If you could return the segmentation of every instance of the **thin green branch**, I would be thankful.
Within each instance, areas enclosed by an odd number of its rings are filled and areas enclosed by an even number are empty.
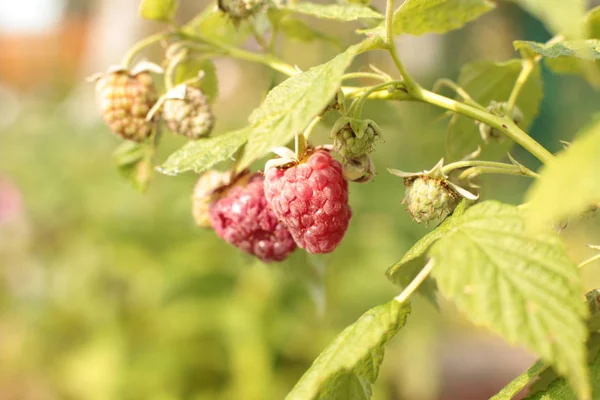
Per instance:
[[[408,92],[410,93],[419,86],[418,85],[409,74],[400,60],[397,51],[393,38],[393,24],[394,4],[394,0],[387,0],[386,6],[385,25],[385,43],[388,50],[397,69],[405,82]]]
[[[343,81],[347,80],[356,79],[374,79],[379,80],[385,82],[389,80],[385,77],[377,73],[363,72],[352,72],[354,73],[349,73],[345,74],[342,78]]]
[[[371,87],[365,88],[361,95],[357,99],[350,107],[347,114],[354,113],[356,119],[360,117],[364,103],[369,96],[373,93],[381,90],[386,89],[392,86],[403,85],[403,82],[399,81],[388,81]]]
[[[385,42],[389,48],[390,47],[393,46],[393,24],[394,4],[394,0],[387,0],[386,4],[385,25]]]
[[[387,89],[380,89],[369,94],[367,99],[384,100],[391,100],[408,101],[415,100],[412,96],[408,95],[405,91],[401,90],[395,90],[391,92]],[[342,90],[347,99],[351,99],[361,97],[365,90],[365,87],[344,86]]]
[[[596,254],[598,255],[593,256],[582,262],[578,265],[579,270],[580,269],[596,261],[600,260],[600,254]]]
[[[531,175],[523,172],[519,167],[513,166],[510,168],[504,168],[480,166],[471,167],[464,171],[459,175],[459,179],[463,179],[472,178],[479,175],[486,174],[494,174],[509,175],[526,176],[536,178],[538,177],[537,174]]]
[[[128,69],[139,52],[143,50],[147,47],[168,38],[169,36],[173,35],[173,32],[162,32],[147,37],[141,40],[131,47],[129,50],[124,56],[121,63],[123,67]]]
[[[444,86],[449,88],[456,92],[462,98],[465,103],[470,105],[481,109],[487,111],[485,107],[478,103],[461,87],[457,84],[451,80],[446,78],[441,78],[435,83],[432,89],[433,92],[438,92],[441,87]]]
[[[459,161],[451,163],[446,165],[442,168],[442,172],[447,175],[451,171],[455,169],[470,167],[489,167],[511,169],[515,169],[514,165],[505,163],[488,161],[474,160],[466,160],[464,161]]]
[[[304,129],[303,135],[306,140],[307,140],[314,129],[323,118],[321,115],[317,115],[319,116],[314,117],[305,130]]]
[[[404,303],[418,288],[429,275],[433,268],[434,264],[434,260],[430,259],[420,272],[417,275],[399,295],[394,298],[400,303]]]
[[[261,48],[265,53],[271,53],[270,43],[267,42],[263,36],[259,33],[257,29],[256,30],[255,21],[250,24],[253,36]]]
[[[519,96],[524,86],[528,80],[534,70],[536,65],[542,60],[542,55],[537,54],[532,57],[526,58],[522,60],[522,68],[509,97],[507,104],[509,110],[512,110],[515,106],[517,102]],[[564,37],[560,35],[557,35],[545,43],[549,45],[563,41]]]
[[[235,47],[212,38],[205,37],[183,32],[179,32],[179,35],[189,40],[195,41],[208,44],[212,46],[222,54],[235,58],[258,63],[266,65],[273,69],[286,75],[291,76],[298,74],[299,72],[296,68],[276,57],[269,54],[258,54]]]
[[[547,164],[554,156],[513,122],[509,120],[496,116],[488,112],[432,92],[418,87],[418,90],[410,93],[417,100],[437,106],[466,116],[486,124],[501,131],[527,150],[542,162]]]
[[[535,67],[538,63],[533,59],[530,58],[522,60],[522,68],[513,88],[509,97],[507,104],[508,109],[512,111],[515,106],[519,96],[524,86],[528,80]]]
[[[529,369],[514,379],[507,385],[498,393],[489,400],[502,400],[511,399],[524,389],[532,380],[536,378],[550,366],[540,361],[535,362]]]
[[[488,173],[498,174],[519,175],[527,176],[538,179],[539,175],[525,167],[521,165],[508,164],[499,162],[484,161],[476,160],[465,160],[447,164],[442,168],[442,172],[447,175],[452,170],[463,168],[470,168],[462,173],[466,175],[471,176]]]

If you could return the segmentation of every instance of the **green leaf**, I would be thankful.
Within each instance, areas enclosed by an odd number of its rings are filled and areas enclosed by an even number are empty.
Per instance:
[[[174,78],[174,83],[178,84],[198,77],[201,70],[204,73],[203,78],[199,82],[199,86],[202,90],[209,98],[211,102],[217,98],[218,94],[218,79],[214,63],[210,59],[202,58],[193,58],[193,57],[185,60],[177,66]]]
[[[383,19],[383,15],[366,5],[349,3],[331,4],[320,4],[308,2],[297,2],[287,4],[285,8],[296,13],[312,16],[325,19],[331,19],[341,21],[353,21],[364,18]]]
[[[153,146],[151,142],[138,143],[129,141],[125,141],[117,148],[113,154],[113,160],[116,165],[117,170],[122,177],[129,181],[134,188],[141,192],[146,191],[152,176],[153,168],[152,159],[154,152]]]
[[[590,61],[575,57],[561,57],[557,58],[547,58],[543,61],[554,73],[565,74],[581,75],[596,86],[600,86],[600,64],[596,61]],[[600,39],[600,6],[589,12],[585,19],[585,25],[587,33],[586,39]],[[599,50],[596,47],[596,52]]]
[[[562,42],[551,44],[547,44],[528,41],[515,41],[514,46],[516,50],[526,49],[544,57],[556,58],[565,57],[571,57],[590,60],[595,60],[600,59],[600,40],[594,39],[590,39],[588,40],[583,40]]]
[[[590,318],[588,322],[588,326],[591,331],[596,331],[600,330],[600,289],[595,289],[585,294],[586,298],[588,307],[590,311]]]
[[[410,311],[410,303],[401,304],[393,300],[369,310],[337,336],[334,340],[318,357],[285,399],[293,400],[368,400],[371,396],[370,385],[375,382],[384,356],[385,345],[405,324]]]
[[[198,173],[203,172],[221,162],[232,158],[238,149],[247,141],[248,129],[242,129],[206,139],[202,139],[195,141],[191,141],[175,152],[158,168],[158,171],[167,175],[176,175],[184,172],[191,171]]]
[[[283,146],[304,129],[314,117],[320,114],[333,98],[341,83],[342,76],[354,58],[366,46],[364,42],[351,47],[328,62],[315,67],[289,78],[270,91],[262,105],[249,116],[250,130],[247,147],[239,166],[242,170],[258,159],[264,156],[275,147]]]
[[[549,163],[542,168],[540,178],[534,183],[527,194],[529,220],[534,228],[560,222],[567,218],[578,215],[588,210],[594,204],[600,204],[600,182],[598,178],[598,171],[600,171],[600,115],[597,115],[594,121],[580,133],[579,138],[572,143],[567,149],[561,152]]]
[[[203,12],[197,15],[194,19],[184,26],[184,32],[220,41],[224,43],[233,45],[240,44],[247,40],[252,34],[250,24],[243,20],[237,28],[228,16],[217,9],[216,4],[210,3]]]
[[[531,14],[541,20],[550,31],[556,34],[562,34],[571,39],[579,39],[584,37],[584,31],[582,22],[585,16],[587,0],[512,0]]]
[[[143,18],[165,22],[169,22],[173,20],[178,7],[178,0],[142,0],[139,6],[139,10],[140,14]]]
[[[339,44],[339,41],[335,38],[327,35],[314,29],[301,19],[293,17],[287,10],[275,9],[270,9],[268,12],[269,18],[273,26],[287,38],[304,42],[311,42],[315,40],[324,40],[335,44]]]
[[[503,63],[494,63],[486,61],[479,61],[467,64],[461,69],[457,83],[478,102],[487,107],[492,100],[500,102],[508,100],[515,82],[521,71],[521,60],[511,60]],[[509,138],[500,143],[492,142],[485,144],[482,140],[477,126],[472,119],[455,114],[447,131],[446,160],[451,161],[460,160],[466,155],[474,151],[479,145],[482,149],[481,158],[489,160],[499,159],[505,156],[507,151],[512,147],[513,143]],[[524,115],[524,119],[520,126],[526,131],[537,114],[543,95],[542,81],[539,67],[536,67],[524,86],[518,99],[517,105]]]
[[[560,378],[551,383],[544,391],[535,393],[524,400],[578,400],[577,396],[572,389],[567,380]],[[593,399],[600,399],[600,334],[596,333],[591,336],[589,342],[588,346],[590,357],[589,367],[591,378]]]
[[[537,395],[540,392],[545,392],[551,383],[560,378],[553,368],[547,366],[547,364],[539,360],[525,372],[505,386],[497,395],[493,396],[490,400],[510,400],[526,386],[529,386],[529,396]],[[587,305],[590,312],[590,316],[587,322],[589,332],[597,332],[600,328],[600,289],[594,289],[586,294]],[[588,358],[591,362],[600,347],[600,336],[593,334],[588,340],[587,347]],[[593,388],[593,393],[600,393],[597,388]]]
[[[421,270],[425,264],[424,255],[433,243],[445,235],[452,231],[456,221],[465,211],[468,205],[468,201],[462,201],[450,216],[445,219],[437,228],[427,234],[411,247],[401,260],[395,264],[386,271],[386,276],[395,284],[399,286],[402,290],[411,282]]]
[[[443,33],[461,28],[467,23],[476,19],[485,13],[494,9],[494,3],[487,0],[406,0],[395,12],[393,16],[393,30],[394,34],[402,34],[421,35],[427,33]]]
[[[442,294],[455,301],[458,308],[477,324],[485,326],[503,336],[509,343],[522,345],[539,355],[544,362],[552,363],[558,373],[566,375],[581,397],[589,399],[590,389],[585,347],[587,332],[585,321],[588,311],[582,300],[582,284],[577,267],[569,258],[557,234],[551,231],[533,235],[526,230],[524,218],[516,207],[489,200],[469,208],[455,223],[454,230],[433,244],[428,255],[435,261],[432,273]]]
[[[587,38],[596,39],[600,39],[600,5],[587,13],[585,21],[587,33]]]

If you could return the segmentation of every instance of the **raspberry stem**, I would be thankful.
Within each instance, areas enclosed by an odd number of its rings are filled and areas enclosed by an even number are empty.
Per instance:
[[[365,88],[362,94],[351,105],[348,111],[348,115],[352,114],[352,117],[356,119],[360,119],[361,117],[363,106],[366,100],[372,93],[388,88],[392,86],[397,86],[404,85],[404,82],[400,81],[388,81],[371,87]]]
[[[507,102],[507,106],[508,110],[512,111],[516,104],[519,95],[522,89],[526,83],[538,62],[533,59],[528,58],[522,60],[522,68]]]
[[[490,399],[491,400],[509,399],[512,398],[524,389],[532,380],[536,378],[550,366],[542,361],[538,361],[529,368],[529,369],[514,379],[499,392]]]
[[[404,303],[418,288],[429,275],[431,272],[434,264],[434,260],[430,259],[420,272],[417,275],[399,295],[393,298],[400,303]]]
[[[522,68],[509,97],[507,104],[508,110],[512,111],[515,106],[519,96],[524,86],[529,78],[535,67],[540,61],[542,58],[542,56],[537,54],[531,58],[527,58],[523,59],[522,64]],[[547,46],[564,40],[564,36],[558,35],[546,42]]]
[[[394,0],[387,0],[386,6],[385,25],[385,43],[394,63],[405,83],[409,93],[410,93],[419,86],[408,73],[398,56],[396,48],[393,39],[393,24],[394,4]]]
[[[451,80],[446,78],[441,78],[435,83],[432,89],[433,92],[437,92],[444,86],[449,88],[456,92],[462,98],[465,103],[470,105],[481,109],[487,111],[485,107],[477,102],[461,87],[457,84]]]
[[[389,80],[385,77],[377,73],[363,72],[355,72],[353,73],[348,73],[344,75],[343,74],[342,80],[359,79],[365,78],[366,79],[376,79],[381,81],[386,82]]]
[[[122,65],[125,69],[129,69],[134,59],[139,52],[143,50],[147,47],[168,38],[169,36],[173,35],[173,32],[162,32],[147,37],[139,41],[131,47],[125,55],[122,60]]]
[[[591,257],[586,260],[585,260],[578,265],[579,270],[580,269],[596,261],[600,260],[600,254],[598,254],[596,255]]]
[[[464,171],[459,177],[459,179],[472,178],[478,175],[487,174],[496,174],[513,175],[528,176],[533,178],[537,178],[540,176],[532,171],[531,174],[525,173],[522,170],[515,166],[516,167],[508,168],[486,167],[472,167]]]
[[[543,163],[547,163],[553,159],[553,155],[512,121],[494,115],[489,112],[481,110],[477,108],[418,87],[417,91],[409,92],[416,100],[431,104],[466,116],[486,124],[501,131],[523,147]]]
[[[314,129],[322,119],[323,118],[320,114],[314,118],[313,119],[304,131],[302,136],[304,137],[305,141],[307,141],[310,135]]]
[[[442,172],[447,175],[453,170],[461,168],[470,168],[465,173],[470,170],[478,172],[478,174],[485,173],[496,173],[513,175],[517,174],[537,178],[539,175],[523,166],[517,166],[513,164],[509,164],[497,162],[474,160],[469,160],[467,161],[461,161],[448,164],[442,168]]]

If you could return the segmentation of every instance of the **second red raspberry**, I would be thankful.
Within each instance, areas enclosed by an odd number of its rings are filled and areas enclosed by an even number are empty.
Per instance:
[[[348,202],[348,184],[343,175],[341,164],[333,158],[327,151],[317,150],[305,161],[286,169],[272,168],[266,172],[265,183],[265,194],[275,214],[288,228],[299,247],[304,248],[307,252],[317,254],[331,252],[339,245],[345,234],[351,218],[351,212]]]
[[[228,190],[225,196],[211,205],[210,210],[210,221],[217,234],[223,239],[244,251],[257,257],[265,262],[282,261],[296,249],[296,244],[287,228],[278,220],[265,199],[263,179],[262,174],[254,174],[246,185],[238,183]]]

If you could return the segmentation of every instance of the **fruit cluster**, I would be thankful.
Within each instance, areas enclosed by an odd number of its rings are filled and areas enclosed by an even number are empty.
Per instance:
[[[351,212],[348,202],[348,183],[343,176],[341,165],[327,150],[310,150],[302,160],[282,167],[271,168],[264,173],[242,174],[231,179],[219,179],[222,173],[210,171],[201,176],[195,188],[193,199],[193,214],[198,225],[206,227],[208,221],[219,237],[246,252],[255,256],[265,262],[282,261],[298,247],[314,254],[328,253],[334,250],[341,242],[349,225]]]
[[[375,167],[371,155],[383,134],[376,122],[361,117],[363,98],[357,99],[347,108],[343,92],[339,92],[303,134],[297,134],[296,151],[285,148],[273,149],[281,157],[268,161],[263,172],[208,171],[199,178],[192,195],[192,216],[199,227],[212,228],[220,238],[267,263],[285,260],[298,246],[311,254],[331,253],[341,242],[349,226],[352,213],[348,203],[348,182],[367,183],[375,177]],[[100,114],[113,132],[126,140],[141,143],[132,147],[123,164],[129,167],[140,159],[150,165],[152,161],[143,157],[154,154],[155,134],[160,119],[173,133],[197,141],[209,136],[215,124],[211,103],[214,98],[202,90],[203,71],[195,78],[176,84],[172,81],[179,64],[189,56],[185,41],[176,41],[166,51],[165,93],[159,96],[151,73],[164,73],[159,66],[144,61],[132,68],[114,67],[94,78]],[[476,198],[473,194],[453,184],[443,170],[440,162],[433,170],[414,174],[390,169],[393,174],[401,176],[406,187],[406,196],[402,202],[415,221],[422,223],[444,218],[453,211],[461,198]],[[236,24],[245,19],[254,18],[266,5],[264,0],[218,0],[219,9]],[[314,148],[307,145],[306,138],[316,123],[327,111],[341,114],[331,131],[332,144]],[[498,116],[511,116],[517,123],[520,118],[518,109],[495,103],[490,106]],[[485,139],[496,133],[490,129]],[[335,152],[341,161],[333,157]]]
[[[151,72],[161,73],[162,69],[158,66],[144,61],[130,70],[120,66],[112,67],[105,73],[96,75],[92,78],[96,83],[96,89],[97,101],[101,116],[108,125],[111,131],[124,139],[137,142],[144,142],[153,135],[157,122],[161,116],[171,131],[179,135],[185,136],[193,140],[208,136],[214,125],[214,117],[207,97],[200,88],[186,84],[181,84],[170,90],[159,100]]]

